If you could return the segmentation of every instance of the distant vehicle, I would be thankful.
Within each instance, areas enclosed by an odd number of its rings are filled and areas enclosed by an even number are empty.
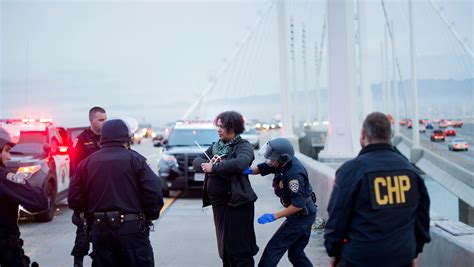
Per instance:
[[[430,136],[431,141],[445,141],[446,136],[443,130],[441,130],[437,129],[432,132],[431,137]]]
[[[424,124],[420,124],[419,127],[419,132],[424,133],[426,132],[426,126]]]
[[[456,136],[456,131],[453,127],[449,127],[447,128],[446,128],[445,132],[446,136]]]
[[[453,151],[462,150],[468,151],[468,149],[469,145],[465,139],[459,138],[454,138],[448,143],[449,150]]]
[[[433,129],[433,124],[430,122],[426,124],[426,129],[431,129],[429,130]]]
[[[246,129],[241,135],[242,138],[250,142],[251,145],[256,149],[260,148],[259,147],[259,135],[256,129],[250,126],[245,126]]]
[[[212,123],[203,123],[185,122],[176,124],[170,132],[169,138],[162,141],[164,148],[158,160],[158,174],[161,180],[164,195],[168,196],[170,190],[202,189],[204,178],[204,173],[200,170],[195,170],[192,164],[193,160],[198,156],[203,153],[196,143],[196,142],[204,149],[208,148],[219,139],[217,131]]]
[[[400,120],[399,125],[401,126],[405,126],[406,124],[406,120]]]
[[[21,175],[32,185],[43,189],[49,200],[49,207],[47,211],[40,213],[32,214],[36,221],[45,222],[50,221],[54,218],[55,207],[56,203],[66,198],[68,193],[70,178],[70,159],[68,143],[68,132],[64,128],[55,126],[50,119],[15,119],[11,120],[0,120],[2,127],[6,128],[9,132],[14,131],[18,136],[13,138],[17,140],[17,144],[10,151],[12,158],[7,163],[7,171]],[[29,212],[21,208],[22,212]]]
[[[138,126],[137,132],[140,133],[141,133],[142,137],[147,138],[148,138],[152,137],[153,131],[154,131],[151,125],[152,124],[144,123],[140,123]]]
[[[131,144],[136,144],[134,143],[140,144],[141,144],[141,143],[143,136],[143,135],[140,129],[137,129],[134,133],[131,139]]]
[[[441,128],[445,128],[449,126],[450,126],[450,122],[447,120],[441,120],[439,124],[440,129]]]
[[[453,127],[461,128],[462,127],[464,123],[462,119],[458,119],[452,122]]]
[[[408,120],[407,127],[408,129],[412,129],[412,124],[411,119],[409,122]]]

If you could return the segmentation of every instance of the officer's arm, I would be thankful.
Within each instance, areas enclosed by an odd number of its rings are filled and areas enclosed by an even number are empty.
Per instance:
[[[147,220],[154,220],[159,219],[160,211],[164,204],[161,183],[159,178],[152,170],[144,159],[141,163],[142,165],[140,173],[141,193],[141,202],[144,208],[145,216]]]
[[[346,182],[354,173],[350,172],[349,173],[338,170],[336,173],[336,178],[335,182],[328,206],[328,211],[329,217],[326,225],[324,238],[326,239],[324,243],[327,252],[330,257],[339,257],[342,250],[343,241],[347,236],[347,230],[349,223],[349,219],[351,210],[351,206],[354,186]]]
[[[206,156],[206,154],[211,158],[213,157],[212,150],[212,146],[210,146],[206,151],[205,155],[204,153],[201,154],[193,160],[193,166],[195,170],[201,170],[201,164],[209,162],[209,160]]]
[[[7,173],[4,169],[0,173],[0,196],[2,200],[8,199],[9,202],[14,203],[20,205],[28,211],[33,213],[40,212],[44,211],[48,209],[48,200],[43,190],[40,188],[32,186],[26,180],[26,184],[21,184],[10,181],[6,179]]]
[[[424,181],[420,176],[419,179],[418,185],[420,193],[420,200],[419,204],[417,208],[416,217],[415,233],[417,245],[416,243],[416,253],[417,255],[423,251],[423,247],[425,243],[429,243],[431,240],[430,235],[430,231],[429,233],[430,228],[429,224],[430,220],[429,214],[430,200]]]
[[[77,141],[74,147],[73,148],[72,158],[71,160],[73,168],[73,172],[77,171],[78,166],[80,163],[84,158],[85,153],[84,142],[81,137],[82,136],[78,136],[77,139]]]
[[[226,175],[238,173],[242,173],[247,167],[251,165],[254,159],[254,154],[252,146],[247,141],[241,145],[237,147],[235,153],[237,157],[232,159],[224,160],[218,163],[214,164],[212,168],[212,172],[217,174]]]
[[[259,172],[255,172],[254,170],[254,174],[258,174],[258,173],[263,176],[265,176],[272,173],[275,173],[276,169],[273,167],[272,167],[265,163],[261,163],[256,166],[258,171]]]
[[[287,217],[296,213],[304,209],[302,208],[296,207],[291,204],[291,205],[284,209],[280,211],[275,213],[274,215],[276,220],[282,218]]]
[[[68,204],[71,209],[76,210],[81,212],[86,211],[86,202],[84,194],[85,190],[85,167],[87,163],[87,160],[83,160],[77,167],[75,174],[71,179],[68,194]]]

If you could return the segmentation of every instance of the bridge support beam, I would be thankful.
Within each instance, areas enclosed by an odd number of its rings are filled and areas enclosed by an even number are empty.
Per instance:
[[[360,125],[357,125],[357,111],[353,102],[355,98],[356,71],[355,54],[355,30],[353,0],[327,0],[328,16],[328,58],[329,82],[328,86],[329,90],[329,127],[325,147],[319,156],[320,161],[325,162],[342,162],[354,157],[360,148],[358,137]]]

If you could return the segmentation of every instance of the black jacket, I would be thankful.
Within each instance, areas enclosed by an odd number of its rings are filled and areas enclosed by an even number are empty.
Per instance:
[[[68,198],[69,206],[76,211],[85,212],[89,214],[96,212],[118,211],[124,214],[145,214],[146,219],[151,220],[158,219],[163,203],[161,184],[159,179],[149,166],[145,158],[135,151],[124,148],[121,143],[108,143],[103,145],[101,149],[82,161],[78,167],[75,177],[71,181]]]
[[[231,188],[231,194],[228,206],[237,206],[251,202],[255,202],[257,200],[257,196],[251,186],[248,175],[242,173],[244,169],[250,166],[254,159],[254,153],[252,145],[246,140],[240,139],[231,146],[231,152],[229,156],[221,162],[214,165],[213,166],[211,175],[220,175],[229,179]],[[203,154],[194,159],[193,165],[196,170],[201,170],[200,164],[210,162],[205,155]],[[208,173],[206,176],[203,189],[203,207],[210,206],[210,201],[207,192]],[[206,154],[211,158],[214,156],[212,152],[212,146],[207,149]]]
[[[5,167],[0,162],[0,236],[0,240],[4,240],[12,236],[19,236],[20,234],[18,226],[18,210],[20,205],[30,212],[40,212],[48,209],[48,200],[45,194],[41,188],[33,187],[27,182],[24,184],[15,183],[6,179],[7,173],[8,173]]]
[[[329,256],[341,257],[351,264],[358,266],[403,266],[408,264],[422,251],[424,244],[430,242],[429,223],[430,219],[429,214],[430,199],[423,180],[410,162],[395,152],[390,144],[375,144],[364,147],[356,158],[345,163],[337,170],[335,183],[328,206],[329,217],[326,226],[324,243]]]
[[[93,153],[100,149],[100,135],[94,134],[90,128],[88,128],[79,134],[74,142],[73,152],[71,158],[71,165],[73,174],[81,162],[83,160]]]

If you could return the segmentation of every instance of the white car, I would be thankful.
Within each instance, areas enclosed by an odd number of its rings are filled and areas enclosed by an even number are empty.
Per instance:
[[[459,150],[463,150],[467,151],[469,146],[469,145],[465,139],[459,138],[454,138],[448,143],[449,150],[454,151]]]

